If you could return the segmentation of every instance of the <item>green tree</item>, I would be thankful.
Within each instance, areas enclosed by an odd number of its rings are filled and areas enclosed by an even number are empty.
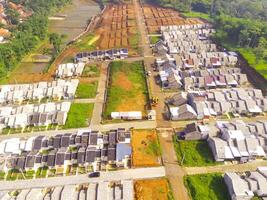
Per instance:
[[[57,33],[52,33],[49,36],[49,40],[51,45],[52,43],[54,50],[55,54],[57,55],[61,50],[61,46],[63,42],[64,35],[61,35]]]

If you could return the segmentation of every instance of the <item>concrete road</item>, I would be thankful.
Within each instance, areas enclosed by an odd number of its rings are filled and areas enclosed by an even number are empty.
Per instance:
[[[88,178],[88,174],[82,175],[72,176],[58,177],[38,179],[27,180],[9,181],[0,181],[0,191],[6,191],[22,189],[38,188],[51,187],[69,185],[81,184],[86,183],[94,183],[106,181],[114,181],[134,179],[146,179],[164,177],[165,175],[165,171],[164,167],[151,167],[147,168],[140,168],[134,169],[122,170],[107,172],[101,172],[100,177],[96,178]]]

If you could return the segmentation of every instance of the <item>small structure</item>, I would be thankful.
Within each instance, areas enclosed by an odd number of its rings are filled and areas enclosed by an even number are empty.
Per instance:
[[[112,112],[111,114],[111,118],[114,119],[129,120],[141,120],[142,118],[142,112],[136,111],[133,111],[129,112]]]

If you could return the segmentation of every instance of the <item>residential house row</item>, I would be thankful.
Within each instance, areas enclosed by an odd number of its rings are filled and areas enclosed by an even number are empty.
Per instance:
[[[224,175],[224,181],[227,187],[229,195],[232,200],[248,200],[253,199],[253,197],[267,198],[267,167],[258,167],[256,171],[248,171],[244,173],[226,172]]]
[[[262,113],[267,111],[267,99],[263,95],[261,90],[257,89],[247,88],[249,89],[237,88],[231,88],[233,89],[228,89],[201,91],[195,91],[183,92],[176,94],[170,98],[166,100],[168,110],[166,114],[172,120],[202,119],[206,119],[231,113],[235,116],[245,115],[247,116],[258,115]]]
[[[134,184],[133,180],[120,180],[118,181],[108,181],[96,183],[92,183],[80,185],[68,185],[52,187],[48,189],[46,188],[34,188],[22,190],[17,191],[16,200],[38,200],[42,199],[47,200],[91,200],[121,199],[134,200]],[[2,200],[13,199],[12,191],[0,191],[0,199]]]
[[[55,77],[58,78],[70,78],[77,77],[81,76],[85,66],[85,63],[81,62],[77,62],[79,63],[70,63],[60,64],[57,69],[56,72]]]
[[[66,121],[68,112],[71,106],[71,102],[56,102],[58,103],[50,102],[52,103],[36,104],[29,104],[17,106],[8,106],[0,107],[0,129],[7,128],[24,128],[28,126],[47,126],[51,124],[64,125]]]
[[[111,130],[107,133],[103,133],[96,131],[79,131],[78,133],[68,134],[59,134],[53,137],[38,136],[33,139],[29,138],[31,145],[31,150],[30,150],[30,145],[25,145],[25,148],[20,149],[24,141],[19,141],[19,145],[13,146],[17,147],[12,150],[9,144],[9,154],[6,150],[9,141],[6,141],[1,145],[2,149],[1,151],[5,153],[5,163],[4,170],[8,171],[12,169],[31,170],[36,170],[41,167],[47,167],[50,169],[63,169],[64,173],[71,165],[77,165],[80,167],[91,167],[93,171],[105,170],[111,167],[127,168],[131,166],[131,157],[132,151],[131,144],[131,132],[124,129],[117,129],[115,130]]]
[[[266,158],[267,144],[266,140],[267,136],[267,121],[261,121],[246,123],[242,121],[239,120],[230,122],[218,121],[216,125],[219,131],[217,137],[209,137],[207,140],[213,154],[215,161],[227,161],[236,160],[241,162],[245,162],[259,158]]]
[[[36,100],[40,101],[45,98],[50,99],[60,100],[62,99],[69,100],[74,98],[75,97],[75,93],[79,83],[79,79],[65,80],[60,79],[50,82],[41,82],[30,84],[23,84],[5,85],[1,85],[0,88],[0,104],[4,105],[11,104],[20,104],[24,101],[29,100]]]
[[[114,49],[104,50],[100,50],[89,52],[85,52],[79,53],[76,55],[74,60],[77,62],[84,62],[86,63],[90,61],[91,60],[109,60],[120,59],[124,59],[128,57],[128,49],[124,48],[120,49]]]

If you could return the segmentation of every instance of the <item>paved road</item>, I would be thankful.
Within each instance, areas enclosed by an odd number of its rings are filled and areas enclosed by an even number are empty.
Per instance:
[[[149,168],[142,168],[123,170],[107,172],[101,172],[100,178],[88,178],[88,175],[67,176],[65,177],[58,177],[39,179],[26,180],[10,181],[0,181],[0,191],[11,190],[25,189],[36,188],[53,187],[57,186],[70,185],[88,183],[108,181],[114,181],[132,179],[144,179],[164,177],[165,175],[165,171],[164,167],[151,167]]]
[[[267,161],[261,160],[255,160],[257,161],[250,162],[243,164],[232,164],[220,165],[204,167],[185,167],[184,170],[188,175],[199,174],[210,173],[221,172],[219,173],[232,172],[241,172],[250,171],[254,171],[258,168],[257,167],[263,166],[267,166]]]
[[[90,127],[86,128],[65,129],[63,130],[55,130],[43,131],[28,133],[13,134],[7,135],[0,135],[0,141],[5,139],[12,138],[27,138],[33,136],[43,135],[48,136],[54,136],[58,134],[70,133],[74,133],[78,131],[78,130],[82,131],[83,130],[87,130],[89,129],[103,131],[108,131],[112,129],[123,128],[128,129],[134,127],[132,128],[139,129],[151,129],[156,128],[156,122],[154,121],[135,121],[133,122],[127,122],[119,123],[107,124],[101,125],[103,124],[95,125],[91,125]]]
[[[189,200],[188,194],[186,189],[183,183],[183,178],[185,174],[185,172],[182,167],[178,165],[177,161],[177,157],[174,148],[172,141],[172,137],[173,133],[172,129],[158,129],[159,134],[159,138],[162,148],[162,157],[166,172],[166,175],[170,182],[172,188],[173,194],[176,200]]]

